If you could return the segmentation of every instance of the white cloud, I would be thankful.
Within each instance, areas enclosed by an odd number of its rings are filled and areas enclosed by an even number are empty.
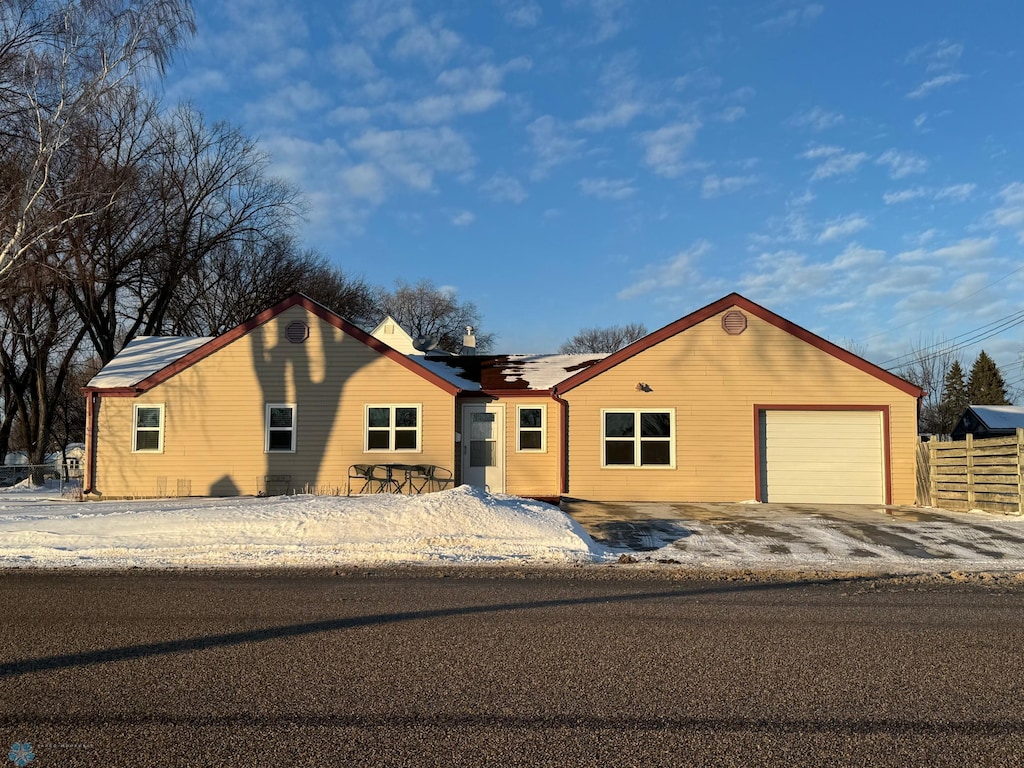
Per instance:
[[[576,122],[577,127],[584,130],[593,131],[624,127],[648,108],[640,83],[635,71],[637,58],[633,55],[620,54],[613,57],[604,68],[598,80],[597,96],[595,100],[598,106],[594,112]]]
[[[746,114],[746,108],[742,106],[731,106],[724,109],[717,114],[716,118],[721,121],[727,123],[733,123],[743,118]]]
[[[866,228],[869,224],[867,219],[858,215],[850,215],[848,216],[835,218],[826,222],[817,239],[817,243],[825,243],[851,235]]]
[[[792,8],[779,15],[770,18],[757,24],[755,28],[778,31],[812,23],[820,16],[824,9],[822,5],[815,3],[808,3],[798,7]]]
[[[1014,182],[1004,186],[999,192],[998,197],[1002,200],[1002,204],[988,214],[988,220],[996,226],[1019,229],[1024,229],[1024,183]]]
[[[805,159],[822,160],[817,166],[812,174],[811,179],[813,181],[854,173],[870,157],[865,153],[858,153],[846,152],[843,148],[832,146],[815,146],[803,153],[801,157]]]
[[[757,176],[743,176],[721,177],[712,174],[707,176],[703,180],[702,185],[701,196],[706,199],[712,198],[736,192],[757,182]]]
[[[499,5],[503,12],[506,21],[513,26],[521,28],[532,28],[538,25],[542,16],[542,6],[533,0],[500,0]]]
[[[391,55],[400,60],[419,60],[431,65],[442,65],[462,47],[463,43],[461,37],[453,31],[439,26],[432,28],[425,25],[420,25],[404,31],[396,42]]]
[[[321,111],[328,103],[327,96],[308,81],[298,81],[290,85],[277,90],[258,103],[249,105],[247,108],[250,118],[257,117],[263,120],[292,121],[300,114]]]
[[[928,113],[919,113],[914,119],[913,123],[914,127],[918,129],[922,129],[928,119]]]
[[[885,204],[890,205],[906,202],[923,197],[929,194],[929,189],[922,186],[893,192],[887,192],[883,194],[883,200]]]
[[[605,200],[622,200],[627,199],[635,195],[637,191],[636,187],[632,186],[632,179],[586,178],[579,182],[580,191],[585,195]]]
[[[492,200],[498,202],[507,202],[520,203],[527,199],[528,195],[525,189],[518,179],[502,174],[496,174],[489,179],[480,186],[480,191]]]
[[[818,105],[808,110],[795,114],[787,121],[788,125],[798,128],[807,128],[818,132],[840,125],[845,122],[845,118],[841,113],[828,111]]]
[[[349,194],[355,198],[364,199],[378,206],[386,199],[385,180],[379,169],[373,163],[362,163],[342,170],[340,176]]]
[[[951,69],[957,65],[964,51],[963,45],[959,43],[954,43],[947,40],[938,40],[912,49],[905,58],[905,63],[911,63],[925,62],[927,72],[941,71]]]
[[[952,185],[939,189],[935,193],[935,200],[951,200],[955,202],[961,202],[969,198],[975,190],[977,185],[973,183],[963,183]]]
[[[931,252],[932,258],[950,262],[958,262],[973,261],[988,256],[993,250],[998,241],[994,235],[987,238],[965,238],[952,245],[936,249]]]
[[[456,213],[451,217],[451,223],[457,227],[466,227],[473,223],[475,216],[472,212],[463,210]]]
[[[886,204],[896,204],[910,201],[916,199],[927,197],[935,201],[942,201],[963,202],[971,196],[976,188],[976,183],[963,183],[939,188],[935,188],[924,186],[919,186],[895,192],[888,192],[883,195],[883,199]]]
[[[480,89],[457,94],[443,94],[428,96],[411,103],[393,104],[388,105],[388,110],[392,111],[408,124],[419,125],[435,125],[448,122],[461,115],[483,113],[504,100],[505,95],[504,91],[493,89]]]
[[[697,118],[687,122],[681,122],[670,124],[656,130],[640,134],[641,141],[645,147],[645,162],[655,173],[670,178],[679,177],[688,167],[684,162],[684,156],[694,142],[701,125]]]
[[[921,83],[918,87],[907,93],[907,98],[922,98],[937,89],[949,85],[969,79],[968,75],[961,73],[948,73],[927,80]]]
[[[334,68],[334,74],[343,77],[350,77],[367,80],[377,77],[378,71],[370,53],[363,46],[356,44],[335,45],[329,52],[328,59]]]
[[[337,124],[364,123],[369,121],[372,117],[372,113],[370,109],[364,107],[344,106],[340,106],[328,113],[327,118],[329,123]]]
[[[630,3],[626,0],[568,0],[566,4],[571,8],[582,8],[592,14],[593,26],[586,38],[586,42],[594,44],[604,42],[613,38],[618,35],[628,22],[625,12]]]
[[[535,120],[525,128],[530,137],[531,148],[536,158],[535,164],[530,173],[531,179],[538,180],[546,177],[552,168],[573,160],[579,156],[585,143],[582,139],[574,139],[568,133],[564,125],[548,114]]]
[[[889,149],[877,158],[876,164],[888,166],[891,178],[900,179],[910,175],[925,172],[929,166],[928,160],[912,152],[903,152],[893,149]]]
[[[458,173],[468,171],[474,166],[476,159],[467,141],[451,128],[443,127],[438,129],[424,128],[405,130],[384,131],[370,129],[349,143],[349,147],[368,156],[386,173],[413,189],[423,190],[432,189],[435,173]]]
[[[617,293],[617,298],[621,300],[632,299],[658,289],[675,288],[695,280],[697,276],[696,262],[712,249],[711,243],[702,239],[695,242],[689,249],[682,251],[665,262],[649,265],[638,271],[639,279]]]

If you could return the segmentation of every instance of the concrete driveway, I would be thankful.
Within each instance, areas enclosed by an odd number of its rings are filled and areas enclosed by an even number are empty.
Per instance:
[[[886,569],[975,569],[1024,570],[1024,519],[980,512],[958,513],[933,508],[901,506],[659,502],[594,502],[567,498],[560,506],[600,543],[623,552],[645,553],[651,559],[692,564],[747,567],[796,565]]]

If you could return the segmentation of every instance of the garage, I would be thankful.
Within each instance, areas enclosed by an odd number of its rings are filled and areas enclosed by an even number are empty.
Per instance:
[[[884,411],[879,409],[862,409],[856,410],[815,408],[811,409],[764,409],[759,412],[759,438],[760,500],[766,502],[813,503],[886,503],[884,420]]]

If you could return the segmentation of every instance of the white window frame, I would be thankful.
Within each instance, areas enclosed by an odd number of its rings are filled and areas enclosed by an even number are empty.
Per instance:
[[[649,407],[647,408],[603,408],[600,415],[601,423],[600,429],[601,433],[600,456],[601,467],[608,469],[624,469],[663,470],[676,468],[676,437],[677,429],[675,408]],[[641,417],[645,413],[668,413],[670,421],[670,434],[668,438],[642,438],[639,433],[640,429]],[[606,434],[606,416],[611,413],[628,413],[633,414],[636,434],[631,438],[609,438]],[[610,440],[630,441],[634,442],[634,464],[606,464],[606,441]],[[645,465],[641,463],[641,446],[644,441],[653,442],[669,442],[669,464],[649,464]]]
[[[516,420],[515,424],[516,444],[516,453],[547,453],[546,436],[547,427],[546,418],[547,407],[545,402],[540,404],[517,404],[516,409]],[[539,427],[521,427],[520,414],[522,410],[540,410],[541,414],[540,423]],[[539,432],[541,437],[541,443],[539,448],[523,448],[521,442],[521,437],[523,432]]]
[[[364,408],[364,427],[363,431],[364,443],[364,452],[371,453],[423,453],[423,422],[422,403],[377,403],[375,404],[367,404]],[[371,428],[369,424],[369,412],[371,408],[389,409],[390,413],[388,428],[375,427],[371,429],[379,432],[388,431],[388,448],[369,448],[369,436]],[[416,426],[414,430],[406,427],[396,427],[396,411],[401,408],[416,409]],[[395,436],[397,431],[414,431],[416,438],[416,448],[396,448]]]
[[[295,403],[267,403],[265,406],[265,453],[272,453],[276,454],[285,453],[295,453],[297,444],[297,407]],[[287,408],[291,410],[292,418],[291,425],[288,429],[279,427],[271,428],[271,410],[277,408]],[[291,433],[291,448],[287,450],[275,449],[271,449],[270,444],[270,436],[272,432],[283,432],[287,431]]]
[[[133,404],[132,419],[132,453],[163,453],[164,446],[165,405],[161,404]],[[140,409],[154,409],[159,411],[159,425],[155,427],[140,427],[138,419]],[[158,433],[158,448],[138,448],[138,435],[141,431]]]

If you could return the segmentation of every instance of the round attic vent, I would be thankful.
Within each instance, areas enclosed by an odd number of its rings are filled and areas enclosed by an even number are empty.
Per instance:
[[[722,319],[722,326],[726,333],[732,335],[738,335],[744,332],[747,327],[747,317],[740,311],[734,310],[725,314]]]
[[[309,327],[304,323],[300,321],[294,321],[287,326],[285,333],[286,338],[289,342],[297,344],[302,343],[309,338]]]

